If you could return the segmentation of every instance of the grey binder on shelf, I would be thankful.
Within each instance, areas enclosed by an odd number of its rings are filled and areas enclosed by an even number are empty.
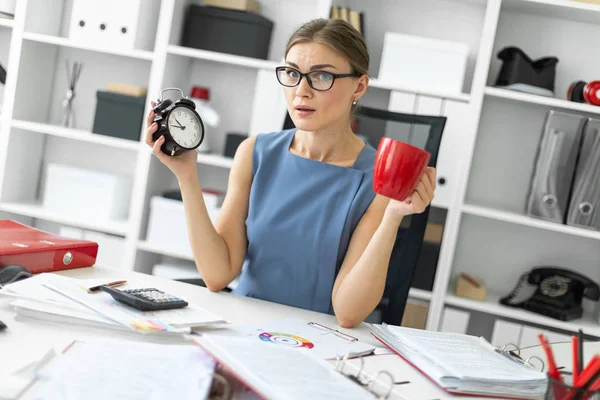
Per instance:
[[[583,129],[586,119],[582,116],[562,112],[550,111],[547,116],[536,156],[534,169],[529,190],[526,208],[526,212],[528,216],[564,224],[575,170],[577,157]]]
[[[589,118],[585,126],[582,139],[582,143],[576,172],[572,196],[568,212],[567,223],[568,225],[597,230],[600,230],[600,212],[597,211],[600,206],[600,120]]]

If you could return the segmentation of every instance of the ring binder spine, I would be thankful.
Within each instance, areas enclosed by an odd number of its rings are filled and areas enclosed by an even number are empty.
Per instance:
[[[585,122],[585,118],[578,115],[550,110],[547,115],[534,162],[534,167],[527,197],[526,214],[531,217],[558,223],[566,223],[569,199],[573,178],[575,174],[576,161]]]
[[[600,120],[589,118],[586,124],[583,135],[578,164],[574,181],[573,193],[567,220],[568,225],[595,230],[600,230],[600,213],[598,209],[600,205]]]
[[[354,374],[345,371],[346,362],[351,358],[349,353],[342,357],[338,355],[335,369],[339,373],[354,382],[379,399],[389,399],[396,383],[393,374],[386,370],[380,370],[375,377],[370,379],[367,374],[363,372],[365,364],[364,357],[360,356],[353,359],[359,358],[361,364],[359,370]],[[378,384],[384,385],[385,389],[382,394],[374,387]],[[380,378],[381,375],[388,377],[390,382],[386,385]],[[408,383],[407,381],[400,383]]]

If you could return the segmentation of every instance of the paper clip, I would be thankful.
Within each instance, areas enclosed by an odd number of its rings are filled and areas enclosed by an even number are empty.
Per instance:
[[[351,342],[356,341],[358,341],[358,338],[352,336],[331,328],[315,322],[308,322],[307,324],[312,327],[322,330],[330,332],[334,334],[339,337]]]
[[[374,395],[379,399],[389,399],[389,397],[394,388],[394,384],[399,384],[410,383],[408,382],[400,382],[396,383],[394,377],[389,371],[383,370],[379,371],[377,375],[374,379],[370,379],[367,375],[363,373],[365,361],[363,357],[358,357],[361,363],[360,368],[356,374],[354,375],[344,371],[344,367],[349,358],[350,358],[348,353],[343,357],[337,356],[336,371],[358,385],[362,387],[369,392]],[[387,387],[384,394],[379,394],[374,387],[376,383],[383,383],[379,376],[387,376],[390,382],[386,385]]]

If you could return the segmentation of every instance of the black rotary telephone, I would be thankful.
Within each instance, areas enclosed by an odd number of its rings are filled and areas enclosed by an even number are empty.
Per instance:
[[[165,137],[165,141],[161,147],[162,152],[171,156],[177,156],[188,150],[193,150],[199,147],[203,141],[205,133],[203,121],[195,110],[195,103],[191,100],[185,97],[182,90],[177,88],[166,88],[161,91],[161,95],[153,109],[155,116],[154,120],[158,125],[158,129],[153,135],[154,142],[163,135]],[[181,92],[181,98],[174,103],[171,99],[163,99],[163,93],[169,90],[175,90]]]
[[[521,276],[520,280],[514,290],[508,295],[500,299],[500,303],[507,306],[517,307],[563,321],[568,321],[581,318],[583,312],[582,303],[583,297],[597,302],[600,298],[600,288],[597,283],[582,275],[568,269],[549,267],[538,267]]]

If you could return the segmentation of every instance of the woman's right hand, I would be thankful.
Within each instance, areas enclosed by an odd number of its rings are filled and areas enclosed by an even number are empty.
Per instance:
[[[186,151],[178,156],[169,156],[161,151],[161,147],[163,144],[165,139],[163,135],[156,141],[153,140],[153,135],[158,128],[157,123],[153,121],[155,116],[155,112],[151,110],[147,118],[146,125],[147,126],[146,131],[145,141],[152,149],[157,158],[173,172],[179,181],[180,180],[193,176],[197,176],[197,151]],[[152,109],[157,104],[153,100],[151,103]]]

